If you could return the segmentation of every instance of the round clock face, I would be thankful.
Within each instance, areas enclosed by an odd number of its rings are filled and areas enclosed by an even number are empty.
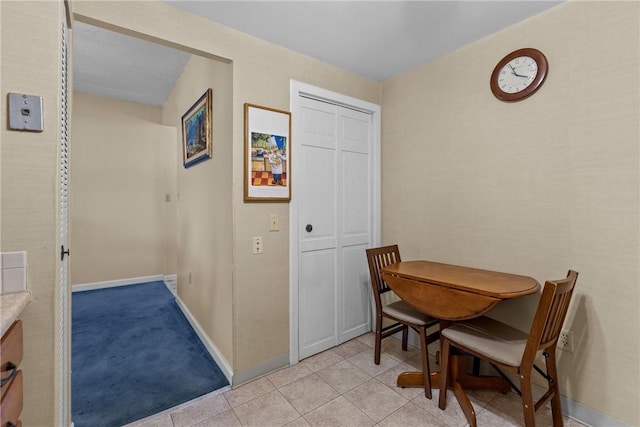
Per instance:
[[[498,79],[498,87],[504,92],[510,94],[520,92],[530,86],[537,74],[538,70],[537,63],[532,57],[522,56],[509,61],[501,70]]]
[[[544,81],[548,68],[546,58],[539,50],[528,48],[524,48],[512,52],[503,58],[496,66],[492,74],[490,84],[492,92],[498,99],[509,102],[518,101],[530,96],[537,91]]]

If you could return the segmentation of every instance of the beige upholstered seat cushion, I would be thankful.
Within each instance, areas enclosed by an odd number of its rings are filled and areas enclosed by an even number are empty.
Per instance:
[[[441,334],[452,342],[460,344],[467,348],[496,361],[512,366],[519,366],[521,362],[526,344],[528,339],[528,334],[496,320],[486,317],[479,318],[457,323],[448,328],[442,330]]]
[[[383,312],[399,320],[412,323],[418,325],[424,325],[433,321],[434,319],[420,312],[404,301],[402,299],[388,304],[383,307]]]

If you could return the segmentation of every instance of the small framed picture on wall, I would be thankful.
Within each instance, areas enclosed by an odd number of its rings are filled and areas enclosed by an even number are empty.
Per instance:
[[[291,143],[290,139],[291,131],[291,114],[292,113],[247,103],[244,106],[245,148],[244,167],[245,181],[244,201],[291,201],[291,185],[290,166],[291,158],[290,151]]]
[[[183,164],[185,168],[189,167],[195,164],[212,157],[212,89],[208,89],[189,109],[182,117],[182,138]]]

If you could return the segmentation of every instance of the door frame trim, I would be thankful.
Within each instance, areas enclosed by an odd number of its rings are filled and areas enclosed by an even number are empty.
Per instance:
[[[290,84],[290,110],[292,114],[292,143],[291,150],[295,158],[297,152],[294,148],[296,143],[296,135],[300,134],[300,105],[299,98],[302,96],[361,111],[371,114],[372,137],[371,164],[371,181],[372,185],[371,210],[372,219],[371,226],[371,246],[379,246],[381,239],[381,109],[379,105],[373,103],[291,79]],[[292,185],[292,196],[289,208],[289,293],[290,305],[289,328],[290,335],[289,346],[289,364],[293,365],[299,362],[299,324],[298,301],[299,294],[298,273],[299,258],[298,253],[299,225],[298,220],[297,187]],[[292,160],[291,165],[292,183],[296,182],[300,171],[297,167],[298,162]]]

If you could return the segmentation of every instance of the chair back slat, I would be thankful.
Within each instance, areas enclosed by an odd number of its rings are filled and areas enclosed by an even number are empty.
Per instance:
[[[570,270],[566,278],[559,280],[546,282],[536,311],[523,358],[523,366],[526,359],[534,360],[538,351],[556,345],[558,339],[567,313],[577,278],[578,273]]]
[[[398,245],[387,246],[367,249],[366,251],[374,297],[377,308],[379,311],[381,308],[381,295],[391,290],[382,278],[381,272],[384,267],[401,261]]]
[[[547,326],[544,330],[542,336],[542,343],[550,342],[559,336],[568,308],[572,293],[572,291],[561,293],[559,289],[551,308],[551,313],[555,314],[555,316],[550,323],[548,322]]]

